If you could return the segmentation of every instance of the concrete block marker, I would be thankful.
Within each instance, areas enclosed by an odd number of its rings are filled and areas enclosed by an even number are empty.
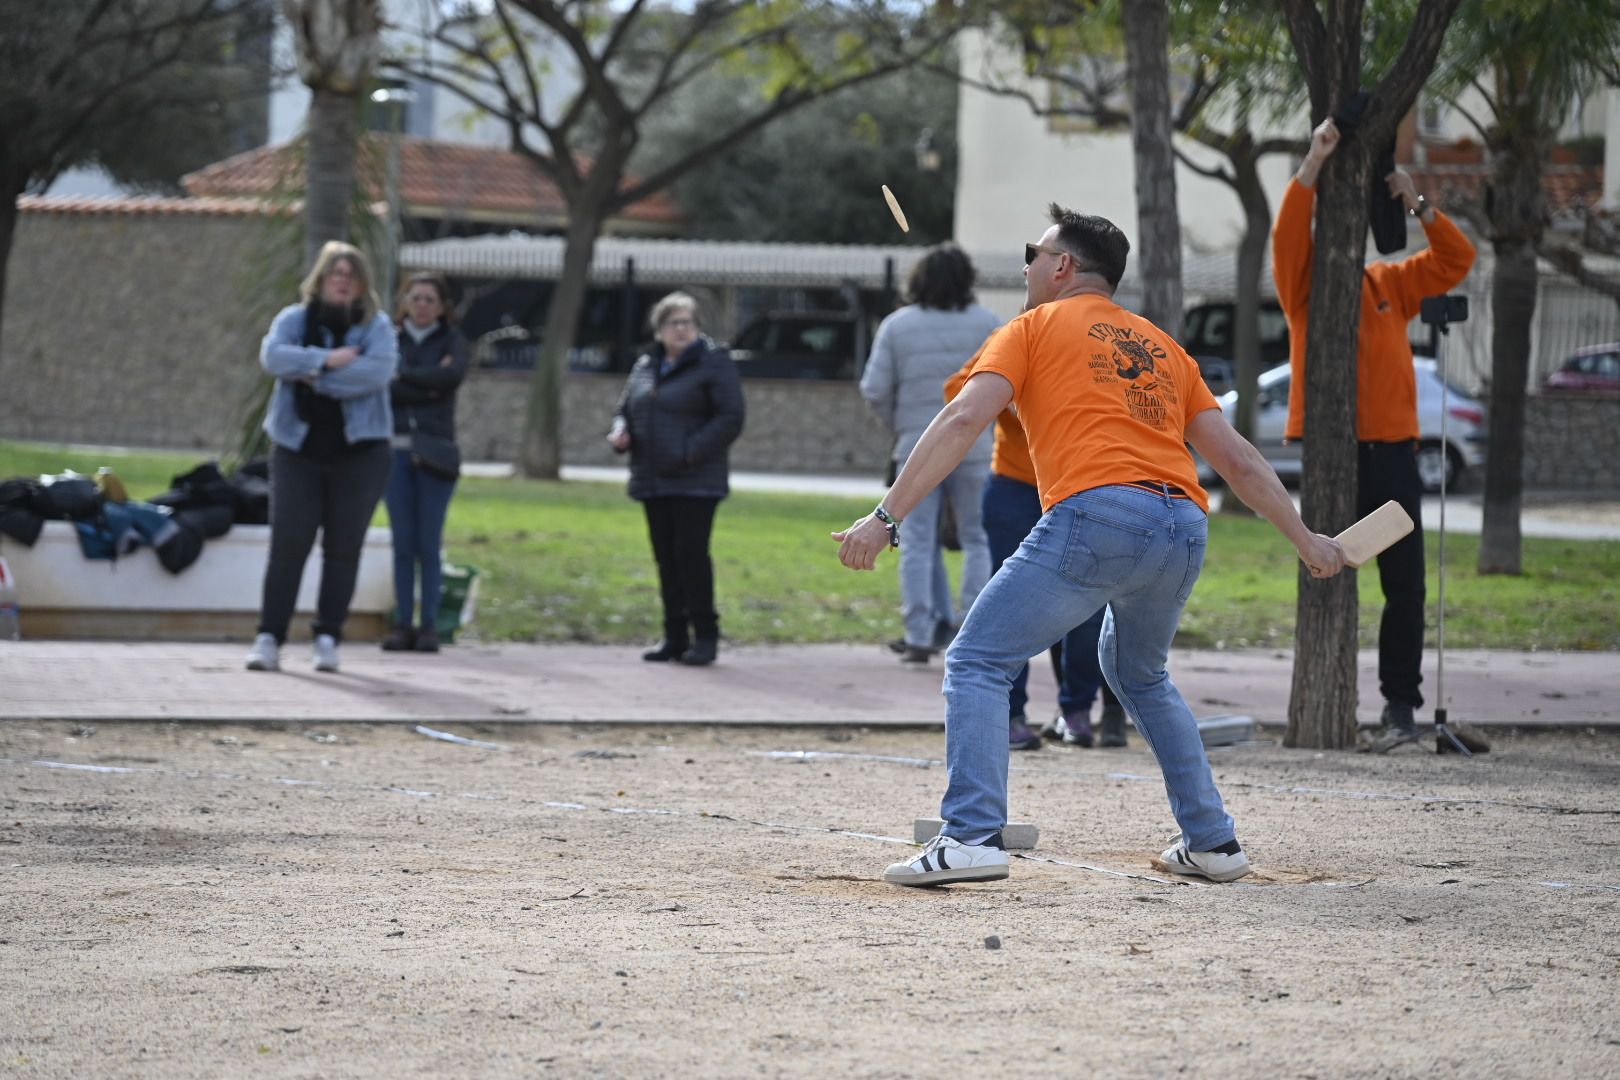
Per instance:
[[[1201,740],[1205,748],[1235,745],[1254,737],[1255,724],[1251,716],[1222,714],[1197,719]]]
[[[1003,843],[1008,850],[1029,850],[1035,848],[1038,837],[1038,827],[1029,823],[1010,822],[1002,830]],[[942,819],[930,817],[916,819],[914,823],[914,843],[924,843],[939,833],[943,825]]]

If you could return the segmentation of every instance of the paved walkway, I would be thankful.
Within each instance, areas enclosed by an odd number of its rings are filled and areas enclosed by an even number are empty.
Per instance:
[[[880,645],[841,645],[734,648],[709,670],[643,663],[634,647],[545,645],[457,646],[435,656],[384,653],[369,644],[345,647],[342,674],[317,676],[309,667],[307,645],[288,646],[282,674],[244,671],[242,645],[26,641],[0,644],[0,721],[22,719],[342,722],[599,722],[897,726],[941,724],[940,661],[921,669],[904,667]],[[1620,663],[1612,653],[1521,653],[1480,650],[1447,653],[1446,690],[1452,717],[1475,724],[1563,727],[1620,726]],[[1277,650],[1176,650],[1169,669],[1197,715],[1244,714],[1267,726],[1285,724],[1291,680],[1291,653]],[[1365,650],[1360,657],[1361,722],[1377,721],[1376,653]],[[1056,702],[1049,664],[1033,668],[1031,716],[1044,721]],[[1425,663],[1425,691],[1433,696],[1435,667],[1432,653]]]

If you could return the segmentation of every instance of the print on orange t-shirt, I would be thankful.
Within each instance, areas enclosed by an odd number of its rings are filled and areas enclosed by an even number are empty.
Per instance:
[[[1043,511],[1076,493],[1101,486],[1147,480],[1164,482],[1181,488],[1208,512],[1208,495],[1198,483],[1196,467],[1184,439],[1186,424],[1201,411],[1219,407],[1190,356],[1158,327],[1102,296],[1082,295],[1043,304],[1008,323],[982,349],[973,373],[992,371],[1008,379],[1037,474]]]

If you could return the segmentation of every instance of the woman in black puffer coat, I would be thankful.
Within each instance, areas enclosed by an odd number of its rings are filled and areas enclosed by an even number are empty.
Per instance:
[[[719,634],[709,543],[718,503],[729,493],[728,449],[742,431],[746,411],[739,378],[727,351],[699,332],[695,298],[677,291],[655,304],[650,320],[657,341],[633,366],[607,437],[616,452],[630,452],[629,496],[643,503],[659,577],[663,612],[663,639],[658,647],[643,654],[643,660],[702,666],[716,660]]]

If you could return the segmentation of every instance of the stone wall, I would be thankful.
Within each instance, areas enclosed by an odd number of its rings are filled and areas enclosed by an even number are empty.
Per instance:
[[[756,379],[743,381],[748,413],[744,432],[730,455],[733,468],[745,471],[883,474],[891,440],[871,416],[853,385],[813,381]],[[458,429],[465,455],[476,460],[510,461],[516,459],[529,382],[526,372],[475,371],[464,384],[458,403]],[[607,446],[604,437],[624,383],[624,376],[570,373],[563,382],[563,457],[568,464],[593,465],[623,464],[623,459]]]
[[[1620,490],[1620,394],[1532,395],[1528,400],[1524,449],[1524,481],[1526,489]]]
[[[251,297],[254,280],[263,276],[270,220],[258,214],[71,214],[21,213],[9,265],[0,342],[0,436],[16,439],[197,449],[211,453],[232,442],[242,404],[261,376],[256,351],[278,297]]]

